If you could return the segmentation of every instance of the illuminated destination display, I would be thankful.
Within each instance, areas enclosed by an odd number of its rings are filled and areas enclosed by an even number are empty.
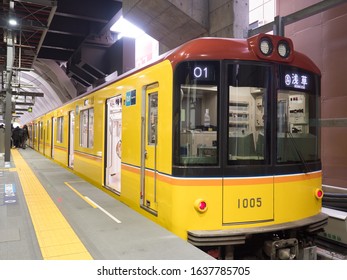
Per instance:
[[[310,75],[306,73],[294,72],[286,72],[283,77],[284,86],[286,87],[304,90],[309,89],[311,86],[311,79]]]

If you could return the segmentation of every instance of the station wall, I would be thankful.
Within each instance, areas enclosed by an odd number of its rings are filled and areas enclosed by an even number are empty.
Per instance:
[[[343,187],[347,187],[347,95],[347,3],[346,3],[293,24],[286,26],[284,34],[292,39],[297,50],[306,54],[316,63],[321,70],[322,74],[322,94],[321,98],[322,110],[322,152],[323,174],[323,184]],[[305,0],[307,1],[295,0],[290,1],[282,0],[276,0],[276,14],[282,16],[290,14],[322,1],[312,0]]]

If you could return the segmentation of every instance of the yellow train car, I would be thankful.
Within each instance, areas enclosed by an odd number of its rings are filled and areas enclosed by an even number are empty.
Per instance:
[[[163,55],[156,61],[140,69],[136,69],[73,100],[29,124],[32,135],[32,147],[96,185],[103,188],[127,205],[191,243],[219,258],[234,259],[251,258],[268,259],[312,259],[316,257],[314,239],[327,222],[327,216],[321,213],[322,183],[320,152],[320,130],[318,124],[320,109],[320,71],[308,57],[295,51],[291,40],[278,36],[260,34],[246,40],[219,38],[201,38],[193,40]]]

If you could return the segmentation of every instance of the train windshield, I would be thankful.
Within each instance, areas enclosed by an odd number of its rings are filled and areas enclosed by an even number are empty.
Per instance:
[[[267,172],[266,166],[278,166],[283,172],[289,166],[295,168],[302,164],[308,172],[309,170],[307,162],[317,163],[320,158],[319,128],[318,121],[320,101],[319,90],[319,76],[304,70],[284,65],[246,61],[191,61],[184,62],[177,66],[175,74],[174,131],[174,146],[173,159],[177,174],[193,175],[200,174],[223,174],[225,168],[241,173],[252,165],[255,173]],[[182,168],[182,167],[198,167],[196,168]]]
[[[242,64],[229,64],[227,69],[228,81],[228,107],[226,119],[228,120],[227,156],[229,165],[240,164],[244,165],[250,163],[254,164],[263,163],[266,159],[266,136],[265,134],[267,122],[267,107],[266,102],[270,85],[270,74],[271,69],[269,66],[249,64],[244,63]]]
[[[319,109],[320,100],[318,85],[318,77],[306,71],[292,67],[282,67],[280,70],[280,88],[277,93],[277,163],[294,163],[299,162],[303,163],[315,161],[320,159],[320,148],[319,137],[320,131],[318,123]]]
[[[218,165],[218,141],[219,137],[218,132],[218,111],[219,89],[219,62],[203,61],[186,62],[179,65],[176,73],[176,77],[179,95],[179,101],[175,104],[179,106],[176,111],[179,116],[175,117],[181,121],[176,123],[176,134],[180,138],[175,140],[176,146],[174,158],[175,164],[183,166],[209,166]]]

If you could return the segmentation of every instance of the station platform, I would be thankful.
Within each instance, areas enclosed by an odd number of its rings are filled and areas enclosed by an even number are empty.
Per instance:
[[[5,167],[4,158],[0,153],[0,260],[136,260],[208,260],[213,258],[200,250],[161,227],[82,179],[71,172],[31,149],[11,149],[11,167]]]

